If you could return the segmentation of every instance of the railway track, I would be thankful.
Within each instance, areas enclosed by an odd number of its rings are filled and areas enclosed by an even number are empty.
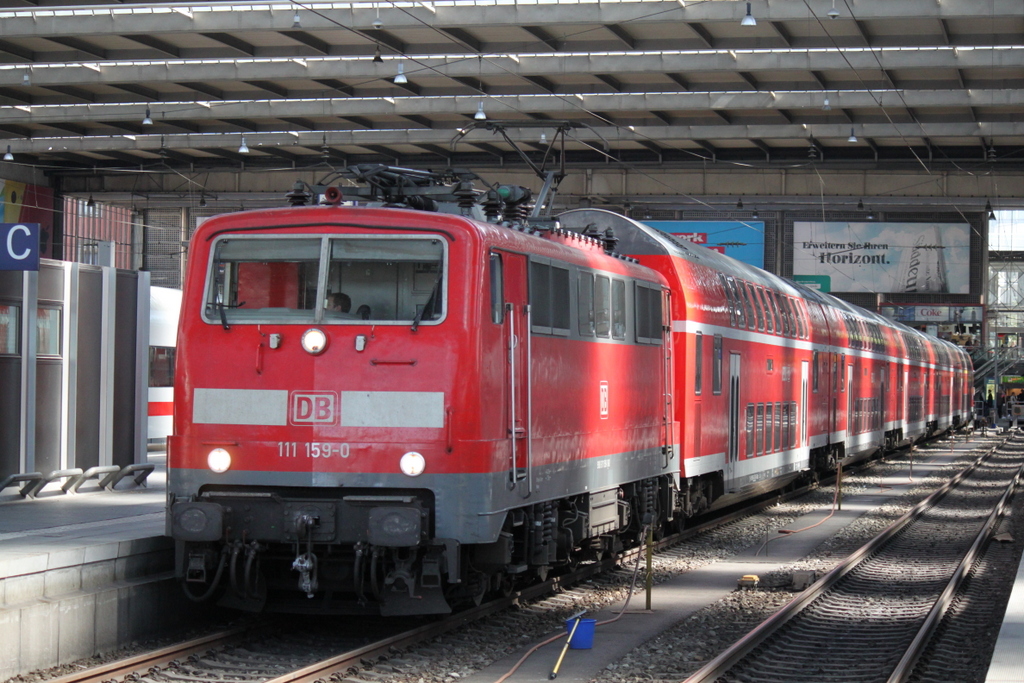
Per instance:
[[[394,652],[502,611],[516,604],[522,605],[588,580],[619,565],[631,565],[644,548],[636,548],[612,558],[581,566],[570,572],[440,620],[421,619],[411,628],[401,628],[386,620],[363,620],[349,633],[344,632],[343,622],[324,620],[325,629],[313,624],[287,621],[236,628],[54,679],[49,683],[107,683],[118,680],[152,683],[215,683],[220,681],[274,683],[307,683],[365,669],[367,665],[392,656]],[[756,504],[722,514],[710,520],[659,540],[655,549],[667,548],[689,538],[804,494],[818,486],[812,484],[766,497]],[[872,461],[857,468],[871,467]],[[831,483],[827,477],[821,484]]]
[[[1024,439],[1018,438],[986,451],[973,465],[923,501],[868,544],[850,556],[793,601],[687,679],[685,683],[752,683],[784,680],[794,682],[846,681],[895,683],[909,680],[946,612],[983,549],[1023,474]]]

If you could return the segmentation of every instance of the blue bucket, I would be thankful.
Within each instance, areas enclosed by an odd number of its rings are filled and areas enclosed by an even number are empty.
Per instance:
[[[576,622],[575,618],[566,621],[566,632],[572,636],[568,646],[572,649],[592,649],[596,623],[596,619],[579,619],[579,625],[573,634],[573,627]]]

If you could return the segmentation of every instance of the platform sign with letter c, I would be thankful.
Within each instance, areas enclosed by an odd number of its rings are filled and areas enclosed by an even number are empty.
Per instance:
[[[40,251],[40,227],[38,223],[0,223],[0,270],[38,271],[39,267]]]

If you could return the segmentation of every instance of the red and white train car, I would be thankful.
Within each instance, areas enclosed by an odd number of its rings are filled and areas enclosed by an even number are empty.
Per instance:
[[[676,525],[701,512],[832,468],[837,463],[954,427],[970,418],[970,361],[953,346],[607,211],[579,210],[561,215],[559,228],[515,227],[425,211],[336,205],[249,212],[216,217],[203,224],[192,239],[179,334],[174,432],[169,441],[168,534],[176,538],[178,572],[193,600],[218,596],[236,607],[419,614],[447,612],[451,605],[640,540],[643,524]],[[487,195],[492,216],[504,195],[494,190]]]
[[[803,474],[833,469],[840,460],[848,461],[956,427],[971,419],[972,361],[963,349],[849,304],[611,212],[585,208],[560,215],[562,226],[573,230],[612,229],[619,240],[618,248],[666,277],[672,296],[672,327],[676,351],[674,418],[682,426],[680,490],[687,515],[735,500],[735,494],[749,496]]]

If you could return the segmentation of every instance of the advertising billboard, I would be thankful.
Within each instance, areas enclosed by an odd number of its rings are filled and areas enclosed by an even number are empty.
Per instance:
[[[804,281],[814,282],[821,291],[855,292],[968,294],[970,269],[970,227],[967,223],[804,222],[794,222],[793,253],[793,280]]]
[[[650,220],[643,223],[673,235],[681,239],[699,244],[759,268],[764,268],[764,221],[666,221]]]

